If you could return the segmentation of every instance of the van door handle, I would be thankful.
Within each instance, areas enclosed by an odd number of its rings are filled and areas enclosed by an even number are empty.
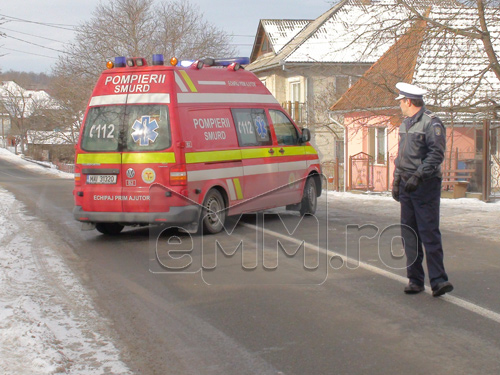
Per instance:
[[[282,148],[278,151],[282,154],[286,153],[284,152],[286,151]]]
[[[274,150],[272,149],[273,148],[269,149],[268,153],[273,154],[274,154]]]

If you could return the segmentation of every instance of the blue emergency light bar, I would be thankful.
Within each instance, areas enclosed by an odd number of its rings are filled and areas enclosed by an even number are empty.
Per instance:
[[[204,66],[209,66],[228,67],[232,70],[238,70],[241,65],[246,65],[250,63],[250,59],[247,57],[237,57],[235,58],[230,58],[220,59],[208,58],[196,60],[182,60],[178,62],[176,58],[172,58],[170,61],[172,65],[186,67],[184,68],[191,67],[195,62],[197,68],[200,69]],[[123,56],[115,57],[114,67],[111,62],[108,63],[108,68],[113,68],[113,67],[119,68],[128,66],[132,67],[137,66],[146,66],[147,64],[144,58],[127,58]],[[164,54],[153,54],[152,61],[152,65],[164,65]]]
[[[153,54],[152,61],[152,65],[164,65],[164,58],[163,54]]]
[[[250,63],[250,59],[247,57],[235,57],[237,58],[216,59],[211,58],[207,58],[203,59],[204,64],[207,66],[221,66],[226,67],[234,63],[236,63],[242,65],[246,65]]]
[[[118,57],[115,57],[115,67],[125,67],[126,65],[126,57],[122,56]]]

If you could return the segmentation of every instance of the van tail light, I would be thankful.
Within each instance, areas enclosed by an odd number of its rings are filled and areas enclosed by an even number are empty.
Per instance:
[[[170,185],[175,186],[187,185],[187,172],[185,164],[180,164],[182,165],[176,165],[171,167],[170,170]]]
[[[78,186],[82,185],[81,178],[81,168],[79,165],[75,165],[74,176],[74,181],[76,186]]]

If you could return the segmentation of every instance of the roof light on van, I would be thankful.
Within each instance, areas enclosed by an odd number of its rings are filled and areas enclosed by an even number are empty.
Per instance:
[[[152,65],[164,65],[164,56],[161,54],[153,54],[152,59]]]
[[[112,61],[107,61],[106,64],[107,69],[111,69],[114,68],[114,62]]]
[[[242,68],[240,64],[241,63],[232,62],[234,63],[232,63],[228,66],[228,70],[235,71],[240,70],[238,69]]]
[[[125,67],[126,65],[126,58],[123,56],[119,56],[121,57],[115,57],[115,64],[114,62],[115,67]]]
[[[192,60],[181,60],[179,64],[180,66],[185,67],[189,67],[196,61]]]
[[[170,64],[173,66],[176,66],[178,63],[178,59],[176,57],[172,57],[170,60]]]
[[[206,58],[203,60],[205,65],[210,66],[228,66],[232,64],[237,63],[241,65],[246,65],[250,63],[250,59],[247,57],[235,57],[237,58],[218,59],[210,58]]]
[[[132,67],[136,66],[139,67],[146,66],[147,64],[146,60],[143,58],[129,58],[125,60],[128,67]]]

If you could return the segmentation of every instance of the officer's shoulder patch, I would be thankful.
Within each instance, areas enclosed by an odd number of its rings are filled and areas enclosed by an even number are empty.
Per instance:
[[[438,117],[433,112],[429,110],[425,110],[425,112],[424,113],[429,116],[429,117],[433,119]]]
[[[434,127],[434,131],[436,136],[441,136],[442,132],[442,127],[438,124],[437,123]]]

